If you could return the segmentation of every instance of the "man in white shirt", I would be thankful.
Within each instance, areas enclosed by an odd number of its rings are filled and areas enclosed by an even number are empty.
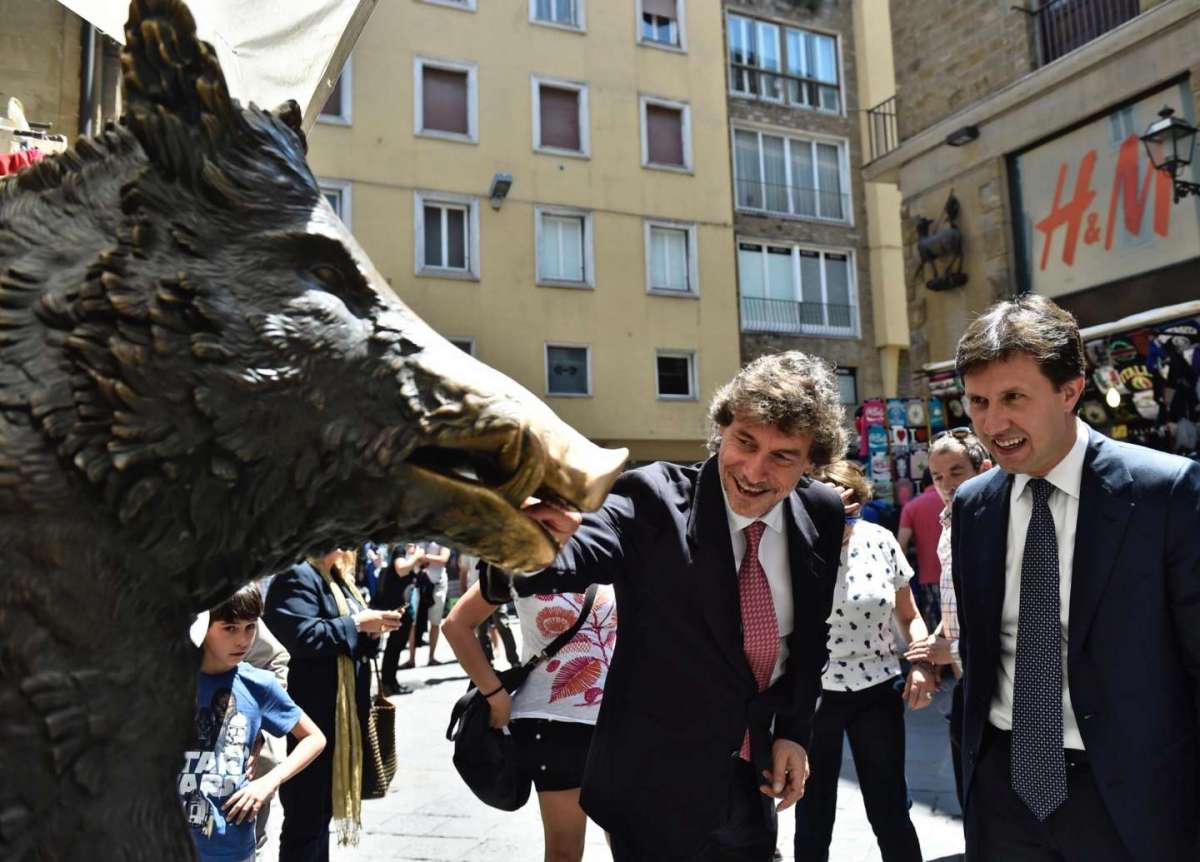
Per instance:
[[[964,483],[956,493],[952,518],[952,573],[957,597],[964,678],[963,769],[968,859],[972,862],[1110,862],[1196,860],[1200,805],[1200,483],[1200,464],[1111,440],[1085,426],[1074,414],[1086,380],[1084,352],[1075,319],[1047,298],[1025,295],[993,307],[969,326],[959,342],[956,361],[974,428],[1001,468]]]
[[[957,796],[961,807],[963,803],[961,749],[962,701],[961,667],[957,601],[952,578],[951,516],[953,499],[959,486],[972,477],[991,469],[992,463],[979,439],[967,428],[954,428],[943,432],[933,439],[929,453],[929,468],[933,484],[945,507],[938,518],[941,528],[937,549],[941,569],[940,593],[941,613],[939,625],[929,637],[912,644],[904,657],[911,662],[931,662],[936,665],[949,667],[955,679],[950,716],[950,741]]]

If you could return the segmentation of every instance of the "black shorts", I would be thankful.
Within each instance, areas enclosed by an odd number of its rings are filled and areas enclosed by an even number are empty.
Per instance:
[[[513,720],[508,727],[515,741],[518,761],[522,770],[532,781],[538,792],[568,790],[580,787],[594,726],[590,724],[529,718]]]

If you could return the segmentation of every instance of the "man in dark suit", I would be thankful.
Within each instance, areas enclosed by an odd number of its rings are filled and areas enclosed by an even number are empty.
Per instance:
[[[784,809],[800,798],[808,769],[805,748],[827,654],[826,639],[843,526],[843,507],[835,493],[804,475],[844,454],[847,439],[836,381],[829,365],[801,353],[791,352],[757,359],[717,393],[710,409],[715,455],[694,468],[659,462],[624,474],[599,512],[580,517],[543,504],[525,510],[566,544],[552,568],[517,582],[518,592],[581,591],[592,582],[615,584],[620,628],[582,787],[581,806],[609,833],[616,862],[738,860],[770,862],[775,847],[775,798]],[[506,600],[506,584],[480,582],[491,602]]]
[[[965,689],[963,735],[968,860],[972,862],[1100,862],[1138,860],[1176,862],[1199,859],[1200,765],[1197,755],[1200,702],[1200,464],[1106,438],[1077,420],[1074,410],[1084,387],[1085,353],[1074,318],[1045,297],[1023,296],[993,307],[970,325],[958,344],[956,363],[975,430],[999,466],[958,488],[952,516],[952,572],[959,604]]]

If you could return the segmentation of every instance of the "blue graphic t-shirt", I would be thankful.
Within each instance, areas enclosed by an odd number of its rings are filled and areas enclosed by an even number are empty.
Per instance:
[[[233,794],[248,782],[245,772],[260,729],[277,736],[287,736],[303,713],[282,688],[274,675],[242,662],[236,668],[221,674],[198,673],[197,706],[192,737],[178,781],[178,790],[193,837],[203,860],[244,860],[253,856],[255,849],[255,824],[252,816],[239,824],[227,822],[222,808]]]

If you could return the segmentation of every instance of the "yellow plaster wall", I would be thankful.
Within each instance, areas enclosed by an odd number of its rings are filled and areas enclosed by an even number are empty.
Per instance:
[[[540,395],[544,393],[544,342],[557,341],[592,345],[593,398],[548,397],[555,410],[590,437],[632,445],[635,454],[681,450],[680,458],[693,456],[704,432],[704,404],[714,389],[737,372],[738,327],[733,246],[729,142],[725,101],[722,33],[719,9],[688,3],[687,53],[637,46],[632,1],[624,13],[591,0],[586,34],[531,24],[526,3],[480,2],[475,13],[413,0],[392,0],[378,6],[353,54],[353,125],[346,127],[318,123],[310,138],[310,162],[318,176],[352,181],[352,230],[402,298],[443,335],[476,338],[476,355]],[[414,276],[413,189],[477,195],[480,199],[480,282]],[[427,139],[413,132],[413,56],[478,63],[478,144]],[[534,204],[578,206],[594,212],[595,290],[535,287]],[[589,84],[591,157],[585,160],[533,152],[530,75],[534,73]],[[699,241],[699,299],[650,296],[645,292],[644,216],[696,222]],[[689,102],[694,172],[683,173],[643,169],[640,164],[639,93]],[[655,397],[655,348],[697,351],[699,398],[693,402],[662,402]],[[499,212],[489,206],[486,194],[494,172],[512,172],[514,185]]]

